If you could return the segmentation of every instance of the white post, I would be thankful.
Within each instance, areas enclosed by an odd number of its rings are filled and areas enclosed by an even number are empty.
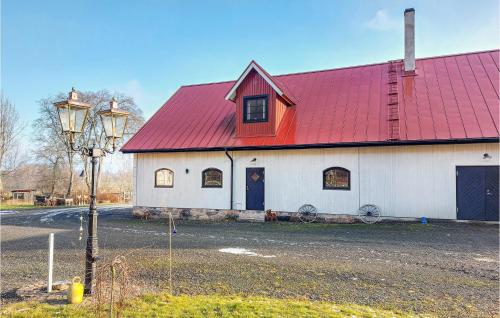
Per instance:
[[[48,265],[49,269],[48,274],[48,280],[47,291],[49,294],[52,290],[52,284],[53,264],[53,259],[54,239],[54,233],[50,233],[49,238],[49,254]]]

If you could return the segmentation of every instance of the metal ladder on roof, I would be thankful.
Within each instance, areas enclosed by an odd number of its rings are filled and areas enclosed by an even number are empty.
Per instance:
[[[400,138],[399,114],[398,93],[397,67],[401,64],[396,61],[390,61],[388,69],[388,98],[387,103],[388,107],[387,111],[388,129],[388,136],[387,140],[399,140]]]

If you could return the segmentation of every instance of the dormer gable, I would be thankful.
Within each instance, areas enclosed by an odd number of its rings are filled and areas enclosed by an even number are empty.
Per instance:
[[[275,136],[287,108],[295,105],[295,100],[284,85],[270,75],[254,61],[252,61],[234,84],[226,95],[225,99],[235,102],[236,106],[236,137]]]
[[[279,80],[278,80],[265,71],[259,64],[252,60],[245,70],[238,79],[226,95],[225,98],[227,100],[236,101],[237,91],[240,86],[248,75],[254,70],[256,72],[271,86],[278,96],[279,96],[286,102],[289,107],[295,105],[295,99]]]

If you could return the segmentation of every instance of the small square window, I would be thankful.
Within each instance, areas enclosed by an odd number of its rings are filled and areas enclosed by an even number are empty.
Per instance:
[[[243,97],[243,120],[245,123],[260,122],[268,122],[268,95],[260,95],[256,96]]]

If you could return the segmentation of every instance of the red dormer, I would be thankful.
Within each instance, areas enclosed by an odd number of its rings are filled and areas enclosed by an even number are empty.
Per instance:
[[[295,102],[293,97],[280,81],[270,75],[254,61],[252,61],[229,91],[225,98],[236,103],[236,137],[271,136],[275,135],[284,116],[287,107],[293,106]]]

